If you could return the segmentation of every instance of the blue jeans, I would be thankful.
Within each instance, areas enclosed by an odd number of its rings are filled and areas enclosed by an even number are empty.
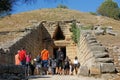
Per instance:
[[[20,62],[20,65],[26,65],[26,61],[24,60]]]
[[[48,60],[42,60],[42,67],[47,68],[48,68]]]

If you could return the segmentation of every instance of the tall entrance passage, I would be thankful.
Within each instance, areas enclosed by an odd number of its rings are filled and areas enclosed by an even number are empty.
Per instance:
[[[53,54],[56,59],[57,54],[56,56],[56,51],[57,51],[59,47],[57,46],[53,48]],[[66,48],[67,47],[63,46],[61,47],[60,47],[63,52],[65,55],[66,58]]]
[[[58,25],[53,35],[53,39],[56,40],[64,40],[65,38],[65,36],[64,36],[62,31],[59,25]]]

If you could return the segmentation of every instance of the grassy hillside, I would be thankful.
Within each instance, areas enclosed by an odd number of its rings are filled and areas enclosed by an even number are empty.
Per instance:
[[[106,25],[110,25],[114,27],[115,28],[119,29],[120,21],[117,21],[109,18],[98,16],[92,15],[88,13],[83,13],[78,11],[66,9],[40,9],[42,10],[37,10],[28,12],[20,13],[21,14],[16,14],[6,17],[2,19],[0,19],[0,31],[11,31],[11,30],[13,31],[17,29],[22,29],[28,26],[29,25],[31,25],[30,21],[40,21],[44,20],[49,21],[67,20],[75,19],[79,21],[83,24],[85,24],[98,25],[98,24],[106,26]]]
[[[82,24],[89,25],[96,25],[111,26],[116,30],[120,30],[120,21],[119,21],[112,19],[106,17],[100,16],[91,15],[90,13],[85,13],[73,10],[65,9],[56,8],[52,9],[43,9],[27,12],[16,14],[2,18],[1,20],[0,18],[0,32],[9,31],[14,31],[21,30],[27,27],[30,27],[28,26],[34,24],[30,22],[34,21],[37,22],[45,20],[48,21],[53,21],[68,20],[76,19],[76,20],[81,22]],[[17,38],[15,37],[19,35],[19,33],[16,33],[14,34],[0,35],[0,42],[5,42],[7,40],[13,40],[13,38]],[[100,38],[100,39],[104,41],[104,37]],[[120,42],[120,39],[119,40]]]

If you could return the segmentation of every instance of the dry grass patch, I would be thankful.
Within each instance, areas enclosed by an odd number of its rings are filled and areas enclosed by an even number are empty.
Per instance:
[[[99,25],[97,24],[104,26],[111,26],[115,29],[120,30],[120,21],[118,21],[105,17],[92,15],[89,13],[85,13],[74,10],[64,9],[55,8],[53,9],[42,9],[28,12],[24,12],[22,13],[16,14],[2,18],[1,20],[0,18],[0,32],[7,31],[15,31],[22,30],[28,27],[34,23],[29,22],[33,20],[34,22],[34,20],[38,22],[45,20],[48,21],[55,21],[66,20],[70,20],[75,19],[79,21],[83,24],[88,25]],[[2,37],[0,37],[1,39],[6,38],[1,36]]]

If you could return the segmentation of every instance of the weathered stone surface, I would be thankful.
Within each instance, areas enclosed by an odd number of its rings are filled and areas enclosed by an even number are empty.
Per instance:
[[[4,65],[0,65],[0,74],[4,73],[8,73],[9,71],[9,69],[7,65],[2,66]]]
[[[96,43],[91,43],[90,46],[100,46],[102,44]]]
[[[105,47],[103,46],[91,46],[90,49],[91,47],[91,51],[100,51],[104,52],[105,51]]]
[[[101,65],[101,72],[104,73],[111,72],[115,72],[115,67],[113,63],[101,63],[100,67]]]
[[[86,37],[87,41],[92,40],[96,40],[96,38],[94,37],[87,37],[87,39]]]
[[[95,40],[90,40],[89,39],[88,44],[97,43],[97,41]]]
[[[102,58],[110,56],[107,54],[109,53],[104,53],[106,52],[102,53],[98,53],[94,54],[95,58]]]
[[[21,78],[17,76],[11,76],[7,79],[10,80],[21,80]]]
[[[15,73],[16,74],[20,73],[24,74],[25,72],[25,67],[23,66],[14,66],[10,65],[9,68],[9,73]]]
[[[0,65],[0,80],[5,80],[3,79],[10,80],[20,80],[25,79],[25,67],[21,66],[9,65]]]
[[[100,75],[101,74],[100,65],[101,64],[94,64],[96,65],[92,65],[90,69],[90,75]]]
[[[105,33],[104,32],[104,30],[94,30],[95,34],[98,35]]]
[[[112,62],[113,62],[113,58],[96,58],[95,61],[98,62],[108,63],[109,61],[109,63]]]
[[[84,76],[88,76],[89,75],[89,71],[87,66],[82,66],[81,65],[79,74]]]

